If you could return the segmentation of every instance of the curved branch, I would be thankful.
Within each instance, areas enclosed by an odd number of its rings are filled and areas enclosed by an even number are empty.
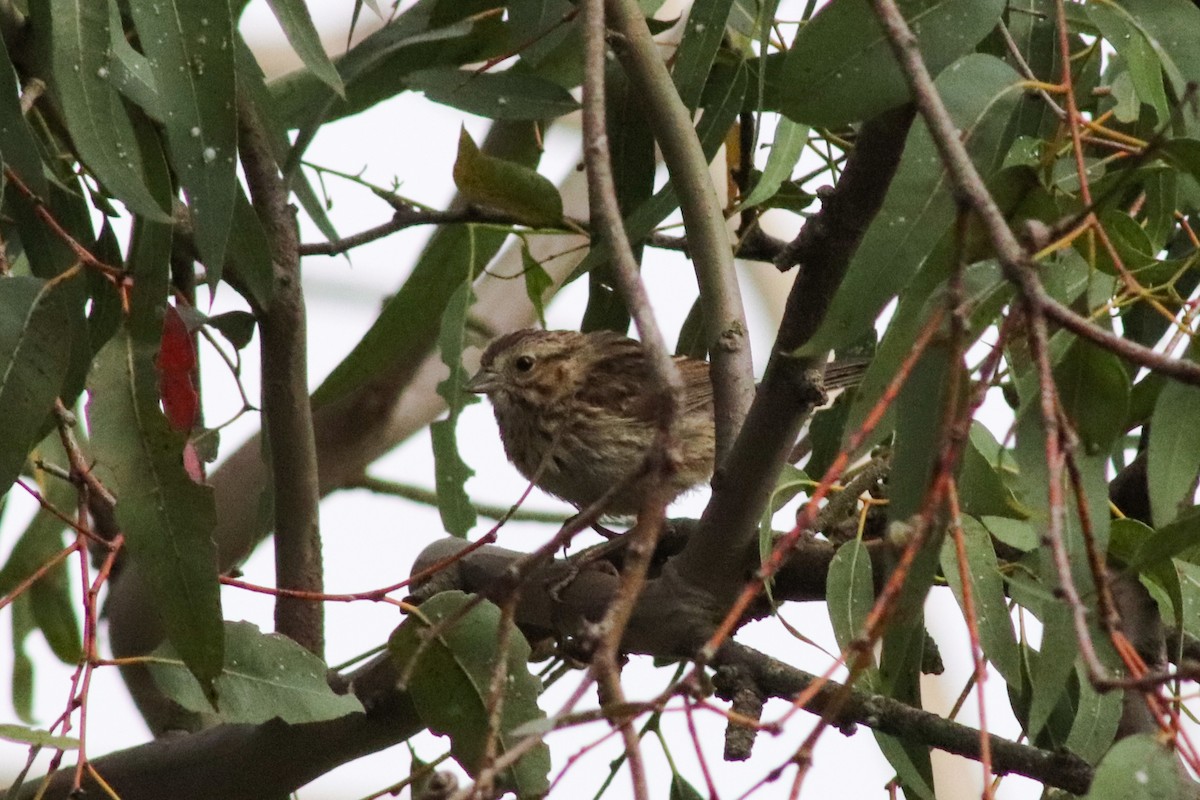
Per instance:
[[[680,209],[688,235],[706,317],[707,343],[713,365],[714,397],[718,464],[722,462],[745,418],[753,395],[754,383],[746,319],[734,268],[730,239],[723,213],[687,109],[683,104],[653,40],[636,0],[608,0],[606,6],[613,30],[622,37],[613,44],[632,85],[645,99],[644,106],[680,202]]]

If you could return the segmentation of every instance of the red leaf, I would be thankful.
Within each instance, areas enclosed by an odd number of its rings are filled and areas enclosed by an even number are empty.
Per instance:
[[[173,428],[183,432],[191,431],[199,417],[199,397],[194,385],[192,375],[197,363],[196,354],[192,339],[182,318],[174,306],[168,306],[164,318],[162,338],[156,364],[159,374],[159,390],[164,412]]]

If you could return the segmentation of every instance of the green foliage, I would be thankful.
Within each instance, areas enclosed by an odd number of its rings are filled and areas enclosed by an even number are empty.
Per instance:
[[[521,633],[506,620],[495,605],[458,592],[444,592],[429,600],[392,634],[388,647],[421,718],[433,731],[450,736],[453,756],[473,776],[482,766],[488,739],[494,736],[496,752],[502,754],[523,738],[515,731],[519,726],[545,718],[536,703],[541,683],[528,671],[529,647]],[[549,750],[541,743],[521,757],[502,777],[502,784],[522,797],[538,797],[548,789]],[[491,730],[490,691],[497,668],[503,671],[505,691],[498,730]],[[508,646],[497,654],[496,647],[502,635]]]
[[[471,221],[438,227],[363,336],[310,397],[318,415],[336,416],[368,394],[379,410],[393,408],[427,358],[441,356],[439,420],[425,419],[436,458],[431,480],[445,531],[466,538],[478,523],[457,428],[474,344],[535,314],[542,323],[566,272],[531,241],[589,233],[539,161],[570,135],[582,76],[582,6],[570,0],[418,0],[382,17],[378,28],[329,57],[305,0],[269,0],[301,67],[268,81],[238,28],[244,4],[230,0],[30,0],[0,7],[0,494],[22,481],[46,503],[4,543],[0,590],[11,613],[12,693],[16,716],[33,725],[37,637],[69,665],[106,651],[105,628],[95,637],[93,596],[81,603],[65,516],[126,548],[109,582],[140,575],[167,640],[151,667],[162,691],[182,707],[227,723],[327,721],[363,711],[357,700],[330,691],[323,662],[292,642],[222,618],[218,572],[266,530],[230,531],[199,462],[217,450],[216,433],[175,429],[164,412],[163,316],[175,305],[193,331],[216,331],[239,352],[269,325],[290,253],[237,166],[260,134],[284,188],[325,238],[338,238],[305,151],[327,124],[376,124],[362,114],[405,94],[494,123],[479,144],[462,129],[454,162],[441,165],[459,192],[452,209]],[[1123,694],[1094,685],[1080,630],[1112,678],[1129,672],[1102,626],[1094,562],[1151,599],[1147,628],[1200,637],[1200,390],[1067,326],[1048,324],[1046,363],[1030,348],[1041,321],[965,198],[930,131],[919,118],[906,133],[897,173],[860,240],[844,240],[849,264],[797,355],[875,352],[860,386],[812,419],[805,457],[753,491],[761,557],[778,542],[775,513],[806,495],[849,443],[892,470],[829,563],[824,598],[838,648],[860,643],[882,574],[917,529],[925,532],[858,686],[918,706],[929,641],[924,615],[931,598],[973,597],[979,645],[1029,743],[1098,764],[1089,797],[1174,797],[1193,789],[1175,754],[1146,734],[1118,740]],[[1195,364],[1200,192],[1199,9],[1187,0],[1068,1],[1063,9],[1080,153],[1067,120],[1056,5],[1048,0],[903,0],[899,2],[970,159],[1008,226],[1019,233],[1043,294],[1105,333]],[[606,68],[608,133],[618,203],[638,260],[677,234],[678,176],[659,173],[655,150],[667,135],[690,135],[727,180],[726,224],[765,261],[779,251],[773,220],[824,226],[838,205],[821,188],[839,182],[864,145],[860,123],[910,101],[910,88],[867,0],[807,4],[799,22],[772,0],[695,0],[666,59],[685,115],[683,130],[668,134],[634,86],[619,35]],[[493,605],[446,592],[418,606],[388,645],[422,725],[451,737],[451,753],[474,776],[528,734],[549,734],[524,637]],[[588,278],[581,328],[627,330],[630,307],[616,291],[611,254],[593,241],[565,279]],[[934,795],[927,742],[880,733],[878,742],[908,797]],[[476,281],[512,246],[522,249],[517,297],[533,311],[492,308]],[[501,787],[532,798],[549,788],[550,751],[541,743],[501,775]],[[722,345],[705,339],[714,298],[700,296],[679,333],[679,352],[702,358]],[[0,725],[0,739],[71,750],[76,740],[22,725]],[[929,500],[952,483],[958,499],[968,572],[960,574],[945,501]],[[510,683],[496,723],[487,705],[499,662]],[[696,776],[672,766],[670,797],[696,798]],[[248,310],[205,311],[214,292],[238,293]],[[392,191],[376,191],[402,216],[427,212]],[[922,354],[913,346],[937,314],[942,320]],[[86,427],[57,409],[76,409],[86,387]],[[670,278],[691,300],[694,279],[684,270]],[[578,150],[545,160],[555,169],[578,160]],[[774,609],[789,599],[767,580]],[[1084,607],[1064,601],[1066,579]]]
[[[256,724],[277,718],[292,725],[333,719],[363,710],[362,705],[353,695],[337,694],[328,686],[324,662],[288,638],[277,634],[264,634],[254,625],[244,622],[225,622],[224,664],[215,680],[217,702],[212,706],[209,696],[179,657],[175,648],[168,644],[155,651],[149,659],[149,668],[157,684],[168,697],[188,710],[213,714],[222,722]]]

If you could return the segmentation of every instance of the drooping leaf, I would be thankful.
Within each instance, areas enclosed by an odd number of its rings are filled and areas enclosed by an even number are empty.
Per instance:
[[[4,420],[4,434],[0,439],[0,491],[6,491],[18,475],[30,450],[44,433],[44,425],[66,378],[71,359],[71,339],[62,333],[71,327],[71,317],[82,310],[73,310],[67,297],[70,286],[83,280],[82,275],[48,281],[26,276],[0,278],[0,419]]]
[[[363,711],[362,705],[353,694],[337,694],[329,686],[326,665],[312,653],[285,636],[273,633],[265,634],[249,622],[226,622],[224,626],[225,644],[224,664],[215,681],[217,701],[214,712],[225,723],[261,724],[276,717],[289,725],[324,721]],[[166,643],[152,654],[149,668],[158,686],[167,696],[190,711],[212,713],[214,708],[192,674],[180,660],[174,647]]]
[[[344,87],[340,77],[325,51],[306,4],[303,0],[268,0],[269,5],[293,48],[310,71],[339,95],[344,95]]]
[[[887,40],[866,0],[841,0],[827,5],[802,28],[784,60],[778,83],[779,107],[793,120],[820,127],[833,127],[866,119],[909,100],[909,90]],[[934,76],[973,48],[993,28],[1005,6],[1003,0],[907,0],[898,4],[918,39],[925,63]]]
[[[184,468],[186,435],[173,430],[160,408],[157,367],[168,290],[172,227],[141,218],[135,220],[128,262],[135,279],[130,294],[128,317],[121,331],[100,351],[90,378],[90,399],[87,410],[97,474],[117,498],[116,515],[131,557],[146,584],[168,638],[208,693],[221,669],[224,643],[215,545],[212,536],[217,516],[211,488],[194,482]],[[158,158],[143,158],[147,166],[158,163],[158,169],[148,170],[153,189],[161,195],[169,191],[169,182],[156,149],[143,139],[144,153],[156,153]]]
[[[536,702],[541,683],[526,668],[530,648],[520,632],[511,626],[507,633],[508,648],[499,655],[496,650],[504,621],[498,608],[485,600],[466,611],[472,597],[456,591],[440,593],[424,603],[391,636],[388,647],[421,719],[435,732],[450,736],[452,755],[467,772],[474,776],[482,765],[489,724],[488,699],[493,673],[501,656],[508,676],[496,745],[497,756],[506,752],[521,739],[514,731],[519,725],[544,718]],[[541,743],[521,757],[514,766],[500,775],[501,784],[523,798],[539,796],[549,788],[550,751]],[[432,626],[438,626],[438,636],[428,637]]]
[[[1117,4],[1097,3],[1085,5],[1085,13],[1105,38],[1124,59],[1139,99],[1153,108],[1159,124],[1165,123],[1169,116],[1166,94],[1164,90],[1162,66],[1153,46],[1129,12]]]
[[[234,26],[230,0],[131,0],[129,6],[145,53],[154,69],[159,96],[167,102],[165,125],[171,162],[189,203],[197,245],[206,268],[210,288],[220,279],[230,232],[236,185],[237,114],[234,105],[236,86],[234,66]]]
[[[966,582],[970,584],[981,648],[984,654],[1011,687],[1020,687],[1022,680],[1020,656],[1006,601],[1002,576],[988,531],[974,517],[964,516],[961,521],[968,571]],[[948,536],[943,545],[941,557],[942,570],[961,608],[965,609],[963,590],[964,578],[960,575],[954,541]]]
[[[108,0],[41,0],[47,4],[34,20],[48,21],[52,64],[52,84],[59,98],[64,120],[83,161],[102,183],[136,213],[164,222],[169,221],[169,210],[160,206],[145,185],[140,153],[129,118],[110,76],[110,17]]]
[[[532,227],[553,227],[562,223],[562,199],[553,183],[528,167],[483,154],[463,127],[460,136],[458,154],[453,171],[455,184],[466,200],[511,214],[519,221]]]
[[[528,247],[522,247],[521,251],[523,274],[527,296],[534,308],[541,326],[546,327],[545,312],[546,293],[553,285],[553,280],[543,267],[533,257],[529,251]]]
[[[949,179],[926,128],[918,123],[910,132],[902,160],[881,209],[851,261],[824,323],[805,350],[816,354],[840,346],[860,337],[896,293],[903,289],[951,225],[956,212]],[[966,143],[970,155],[985,179],[998,169],[1007,150],[1005,135],[1011,114],[1020,96],[1017,73],[1001,61],[988,56],[974,55],[965,57],[941,75],[936,85]]]
[[[211,488],[195,484],[183,469],[184,435],[171,430],[158,405],[153,347],[135,341],[126,329],[102,350],[93,376],[88,414],[98,472],[117,498],[116,515],[131,555],[148,587],[169,638],[193,673],[205,684],[211,684],[221,670],[223,639],[215,547],[211,535],[217,519]]]
[[[1160,527],[1176,518],[1182,506],[1192,504],[1192,496],[1200,466],[1200,426],[1195,423],[1200,417],[1200,388],[1172,381],[1162,387],[1151,418],[1147,459],[1147,482],[1153,520]]]
[[[6,88],[0,92],[0,130],[4,131],[3,157],[4,165],[12,169],[35,194],[45,198],[48,188],[44,174],[41,157],[28,123],[21,109],[17,92],[18,80],[5,43],[0,40],[0,85]]]
[[[469,377],[462,362],[462,354],[467,343],[467,314],[475,298],[472,289],[476,265],[468,263],[463,281],[448,301],[439,336],[439,348],[443,362],[450,370],[448,377],[437,385],[438,394],[446,401],[449,411],[447,418],[433,423],[431,433],[435,463],[435,480],[439,512],[446,531],[463,538],[477,522],[476,512],[465,490],[465,483],[474,473],[460,455],[456,433],[457,421],[462,408],[478,399],[463,389]]]
[[[681,100],[688,111],[694,111],[698,105],[712,65],[725,34],[726,25],[733,5],[733,0],[697,0],[689,10],[681,41],[675,55],[672,76]]]
[[[1084,668],[1077,667],[1079,693],[1076,715],[1066,741],[1066,747],[1094,765],[1108,752],[1118,729],[1122,711],[1122,698],[1119,692],[1098,692],[1092,687]]]
[[[827,608],[837,643],[841,651],[846,651],[854,640],[864,632],[865,622],[875,600],[872,563],[867,549],[861,540],[854,539],[839,547],[829,567],[826,592]]]
[[[1064,412],[1071,421],[1087,453],[1092,455],[1108,451],[1116,437],[1121,433],[1129,405],[1130,380],[1123,364],[1117,356],[1093,344],[1079,340],[1070,349],[1053,371]]]

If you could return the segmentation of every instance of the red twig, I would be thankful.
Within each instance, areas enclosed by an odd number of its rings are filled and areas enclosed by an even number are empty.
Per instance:
[[[993,775],[990,742],[987,730],[986,702],[984,692],[987,670],[979,635],[977,614],[973,593],[970,566],[967,558],[964,533],[961,522],[961,512],[955,483],[951,482],[947,493],[951,522],[951,529],[962,590],[963,611],[968,630],[973,662],[978,703],[980,742],[980,761],[983,768],[983,799],[990,800],[994,795],[992,780]]]

